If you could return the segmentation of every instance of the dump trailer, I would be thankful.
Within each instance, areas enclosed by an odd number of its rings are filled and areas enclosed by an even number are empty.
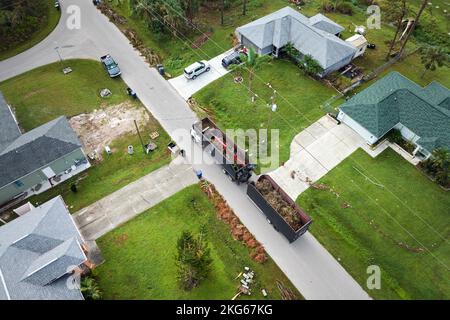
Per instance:
[[[223,172],[229,176],[231,180],[237,183],[246,183],[250,178],[255,165],[250,163],[247,153],[238,147],[231,139],[229,142],[224,132],[220,130],[212,120],[207,117],[193,124],[191,131],[191,136],[194,141],[201,143],[203,148],[209,148],[210,155],[223,167]]]
[[[275,229],[280,232],[292,243],[307,231],[313,220],[278,186],[278,185],[269,175],[261,175],[256,182],[249,182],[247,189],[247,195],[258,208],[263,212],[270,224],[272,224]]]

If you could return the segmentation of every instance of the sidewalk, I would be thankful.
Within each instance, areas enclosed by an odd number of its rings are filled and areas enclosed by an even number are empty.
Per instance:
[[[85,240],[95,240],[127,221],[188,186],[194,184],[198,181],[190,165],[182,164],[178,164],[172,161],[172,163],[149,174],[113,193],[87,207],[80,210],[73,215],[75,221],[81,233]]]

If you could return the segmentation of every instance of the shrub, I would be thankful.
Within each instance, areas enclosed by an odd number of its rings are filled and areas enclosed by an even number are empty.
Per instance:
[[[70,187],[70,189],[73,193],[77,193],[78,189],[77,190],[77,185],[74,183],[72,183]]]
[[[327,13],[334,11],[334,5],[330,2],[332,1],[326,0],[324,2],[323,0],[321,7],[322,11],[326,12]]]
[[[102,294],[97,282],[94,278],[88,277],[84,277],[81,281],[81,291],[83,295],[86,300],[99,300],[102,298]]]
[[[396,129],[392,129],[387,135],[387,139],[392,143],[395,143],[400,145],[404,141],[400,131]]]
[[[350,15],[354,14],[353,13],[353,8],[351,4],[350,3],[342,2],[338,4],[337,5],[335,9],[335,10],[343,14]]]

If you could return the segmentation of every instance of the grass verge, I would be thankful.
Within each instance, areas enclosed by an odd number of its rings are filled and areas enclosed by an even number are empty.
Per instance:
[[[450,251],[447,241],[450,231],[448,212],[450,205],[450,196],[392,150],[388,149],[374,159],[360,149],[353,154],[318,182],[332,188],[333,192],[310,188],[297,199],[298,203],[308,211],[314,220],[311,231],[317,238],[365,289],[368,276],[366,267],[377,264],[381,269],[381,289],[367,291],[375,299],[447,299],[450,295],[450,283],[448,277],[448,270]],[[382,184],[383,188],[374,183]]]

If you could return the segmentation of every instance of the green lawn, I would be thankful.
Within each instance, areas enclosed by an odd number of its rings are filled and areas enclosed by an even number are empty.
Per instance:
[[[126,94],[126,84],[120,79],[111,79],[98,61],[90,60],[68,60],[63,63],[72,68],[73,72],[67,75],[62,74],[62,67],[59,62],[40,67],[0,83],[0,90],[4,95],[9,104],[14,108],[21,127],[28,131],[61,115],[71,116],[92,111],[101,107],[113,105],[126,101],[135,102]],[[100,97],[99,93],[102,88],[111,89],[112,95],[106,99]]]
[[[16,45],[16,46],[5,51],[0,51],[0,61],[1,61],[16,55],[32,47],[40,42],[50,34],[54,29],[58,23],[61,15],[61,11],[54,9],[54,0],[47,0],[48,2],[47,14],[42,21],[40,28],[33,33],[26,41]]]
[[[448,275],[450,260],[450,249],[448,245],[450,230],[449,218],[450,196],[392,150],[388,149],[373,160],[363,150],[358,150],[319,181],[332,188],[333,192],[314,189],[310,188],[297,199],[298,203],[307,210],[314,220],[311,231],[318,239],[365,289],[367,277],[366,269],[370,265],[378,265],[381,269],[381,290],[368,290],[369,295],[377,299],[450,299],[450,283]],[[383,188],[373,183],[383,184]],[[344,209],[345,204],[352,206]]]
[[[231,237],[229,227],[217,218],[214,207],[197,184],[185,189],[104,236],[97,241],[106,262],[94,270],[94,275],[98,280],[105,299],[220,299],[229,300],[235,295],[238,285],[237,276],[246,265],[254,270],[256,282],[253,287],[253,294],[247,298],[262,299],[261,289],[266,288],[270,299],[281,299],[275,280],[280,280],[287,286],[293,287],[283,273],[270,258],[262,265],[252,261],[249,256],[249,250]],[[189,292],[180,289],[176,280],[177,270],[175,262],[177,240],[185,229],[197,233],[202,225],[206,226],[208,240],[213,260],[212,272],[209,278],[198,287]]]
[[[145,108],[141,103],[130,98],[126,93],[126,84],[120,79],[111,79],[98,61],[86,60],[72,60],[64,62],[72,67],[73,72],[67,75],[62,74],[60,63],[51,64],[31,71],[1,83],[0,90],[5,96],[7,101],[15,110],[20,126],[27,131],[62,115],[71,116],[122,103],[127,102],[138,108]],[[41,203],[59,194],[63,195],[65,201],[70,207],[70,211],[74,212],[117,190],[144,175],[170,162],[170,156],[165,146],[171,139],[152,116],[141,132],[144,139],[148,139],[150,132],[157,131],[160,135],[155,142],[159,146],[155,151],[148,155],[143,154],[137,134],[128,134],[117,139],[110,144],[111,149],[116,150],[112,155],[103,154],[103,161],[93,165],[89,170],[39,195],[28,199],[34,203]],[[108,88],[112,91],[112,95],[105,99],[100,97],[99,92],[103,88]],[[131,157],[127,152],[127,147],[130,143],[135,147],[135,153]],[[70,192],[70,184],[77,181],[78,193]]]

